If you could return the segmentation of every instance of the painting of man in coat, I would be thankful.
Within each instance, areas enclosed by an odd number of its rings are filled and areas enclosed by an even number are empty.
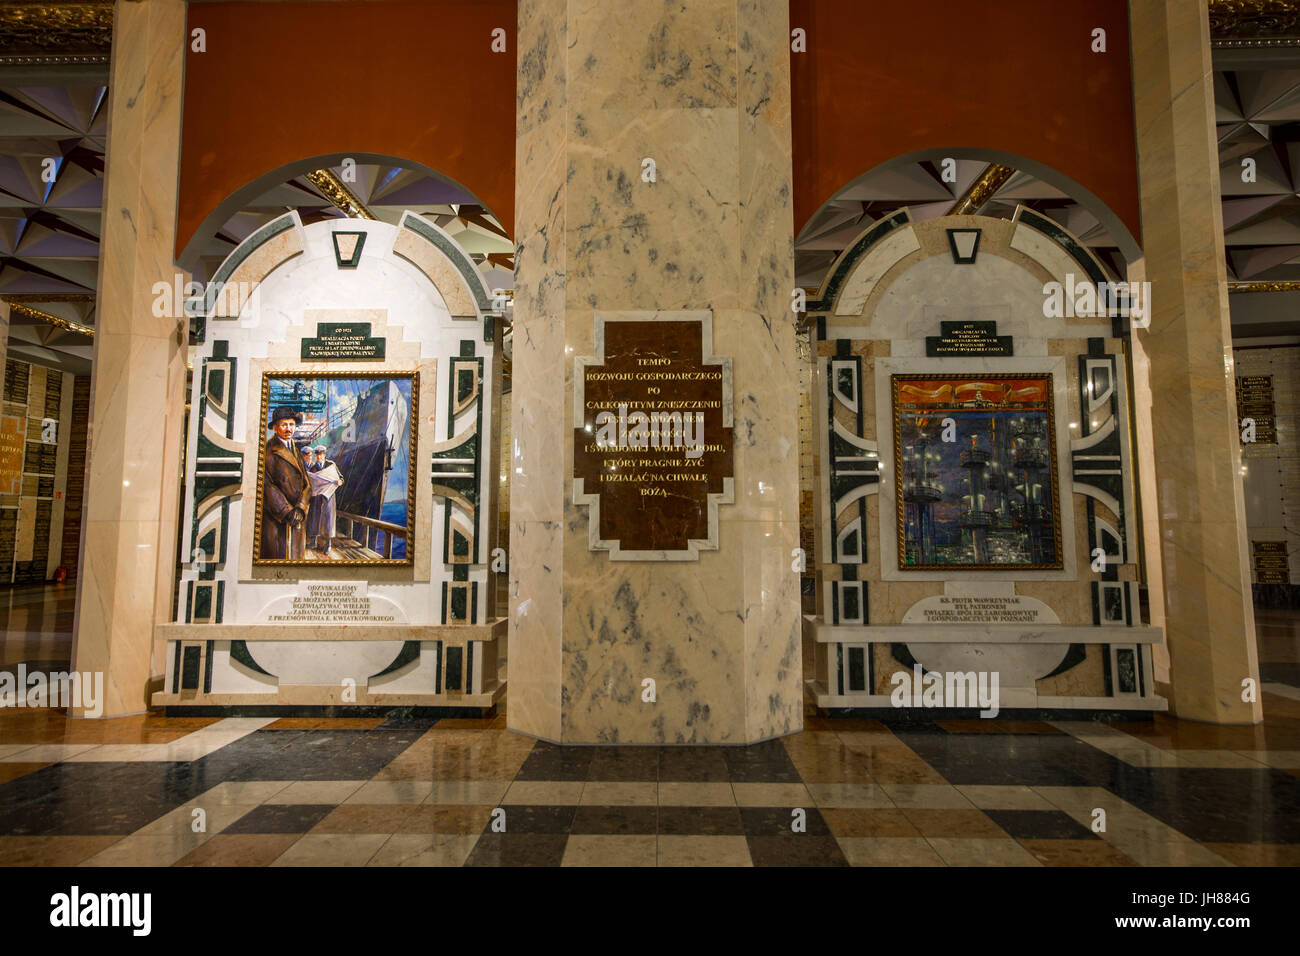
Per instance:
[[[307,467],[294,442],[295,430],[302,420],[302,414],[293,408],[281,406],[272,412],[267,425],[271,433],[266,444],[262,499],[261,558],[299,560],[306,556],[306,524],[311,495]]]

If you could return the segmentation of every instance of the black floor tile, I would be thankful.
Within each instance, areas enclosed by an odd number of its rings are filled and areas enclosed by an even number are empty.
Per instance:
[[[597,747],[588,749],[592,750],[587,779],[594,781],[655,781],[659,779],[659,764],[660,750],[652,747]]]
[[[801,778],[782,742],[778,740],[741,747],[725,748],[723,753],[731,782],[801,782]]]
[[[702,807],[659,806],[659,833],[666,835],[743,835],[745,831],[738,808],[734,806]]]
[[[984,810],[985,814],[1012,837],[1019,839],[1100,839],[1090,828],[1082,825],[1063,812],[1054,810]]]
[[[655,834],[658,830],[658,808],[654,806],[580,806],[570,826],[570,834]]]
[[[667,782],[724,782],[730,779],[727,761],[721,748],[691,747],[674,747],[661,749],[659,761],[659,780]]]
[[[587,781],[594,749],[585,747],[563,747],[539,741],[533,748],[519,770],[516,779],[526,781],[544,780],[557,781]]]
[[[809,834],[776,836],[750,835],[746,839],[754,867],[804,867],[827,866],[845,867],[849,865],[834,837]]]
[[[789,836],[793,837],[814,836],[832,836],[832,832],[818,810],[812,807],[797,808],[777,807],[744,807],[739,810],[744,833],[749,836]],[[796,832],[791,828],[801,819],[805,829],[803,833]],[[800,815],[795,815],[796,808],[804,812]]]
[[[1125,785],[1115,790],[1118,795],[1157,819],[1200,842],[1300,844],[1300,778],[1278,770],[1258,769],[1134,768]]]
[[[509,805],[504,808],[506,812],[506,834],[567,834],[572,826],[578,806]],[[484,835],[491,834],[491,823],[485,827]]]

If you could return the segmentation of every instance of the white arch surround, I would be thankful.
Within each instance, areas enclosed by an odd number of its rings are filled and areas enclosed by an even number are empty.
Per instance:
[[[487,289],[469,257],[448,234],[409,211],[398,225],[366,220],[331,220],[304,226],[294,211],[257,230],[225,259],[201,297],[188,303],[198,321],[181,546],[192,557],[181,577],[177,622],[157,628],[168,649],[167,683],[154,703],[172,707],[190,704],[304,706],[354,704],[491,706],[505,689],[495,672],[496,646],[506,622],[495,618],[495,583],[488,564],[496,539],[495,500],[500,330]],[[269,565],[253,562],[260,447],[266,440],[263,376],[270,372],[414,376],[410,412],[413,446],[409,492],[414,524],[406,563]],[[383,358],[303,359],[303,344],[323,322],[365,322],[386,347]],[[274,624],[316,582],[347,587],[367,609],[357,619],[301,618]],[[469,545],[464,559],[449,558],[451,528]],[[340,699],[345,680],[354,681],[353,700]],[[468,464],[450,468],[437,462],[452,455]]]
[[[1161,628],[1145,626],[1137,610],[1137,519],[1129,422],[1134,412],[1125,372],[1124,325],[1104,316],[1049,316],[1044,308],[1046,283],[1105,280],[1103,267],[1076,238],[1052,221],[1021,206],[1011,220],[956,215],[914,223],[904,208],[869,225],[837,259],[807,310],[815,324],[815,422],[821,460],[817,504],[820,617],[810,626],[821,649],[814,689],[821,707],[891,708],[887,681],[894,670],[942,673],[996,669],[1002,676],[1002,708],[1021,710],[1164,710],[1168,704],[1154,693],[1151,647],[1163,638]],[[941,569],[903,567],[899,450],[892,382],[897,374],[978,382],[988,376],[1051,376],[1051,428],[1056,496],[1053,524],[1061,539],[1055,566],[1009,568],[946,566]],[[1010,343],[1010,353],[930,354],[926,338],[941,336],[941,322],[993,324],[993,333]],[[959,256],[948,233],[979,231],[975,254]],[[1119,667],[1127,676],[1136,665],[1138,689],[1119,686]],[[1100,546],[1112,568],[1099,574],[1091,557]],[[993,617],[961,617],[981,604],[999,609]],[[863,529],[852,550],[840,547],[847,531]],[[843,596],[851,592],[856,613],[848,615]]]

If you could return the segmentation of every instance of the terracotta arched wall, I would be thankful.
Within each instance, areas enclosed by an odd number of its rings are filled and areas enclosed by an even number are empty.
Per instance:
[[[1113,211],[1132,235],[1141,238],[1127,0],[1000,0],[994,3],[939,0],[922,4],[865,2],[861,0],[791,0],[790,26],[807,31],[807,53],[791,53],[794,206],[796,234],[833,194],[863,173],[899,156],[952,145],[1025,156],[1073,181]],[[1105,29],[1107,53],[1091,53],[1093,29]]]
[[[515,132],[516,0],[288,0],[274,3],[208,2],[189,4],[189,30],[202,26],[206,33],[206,53],[187,52],[184,95],[176,254],[178,259],[205,219],[229,196],[267,173],[306,157],[349,152],[404,157],[435,170],[472,191],[509,230],[513,230]],[[492,30],[506,30],[507,52],[492,53]]]

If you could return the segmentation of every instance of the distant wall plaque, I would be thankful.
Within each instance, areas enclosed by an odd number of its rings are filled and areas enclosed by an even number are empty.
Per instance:
[[[1236,381],[1236,391],[1238,415],[1238,431],[1241,432],[1244,426],[1244,419],[1249,418],[1255,423],[1254,443],[1259,444],[1277,444],[1277,437],[1273,383],[1271,375],[1255,375],[1253,376],[1237,376]]]
[[[574,501],[589,506],[590,549],[609,551],[612,560],[697,560],[699,551],[718,548],[717,506],[733,501],[732,379],[730,359],[712,356],[711,318],[662,320],[598,319],[595,330],[596,355],[577,358],[575,366]]]
[[[1288,584],[1290,579],[1289,562],[1286,541],[1252,541],[1252,553],[1256,582],[1260,584]]]
[[[1012,336],[998,336],[996,321],[940,321],[940,336],[926,336],[926,357],[937,357],[982,355],[1013,356]]]

